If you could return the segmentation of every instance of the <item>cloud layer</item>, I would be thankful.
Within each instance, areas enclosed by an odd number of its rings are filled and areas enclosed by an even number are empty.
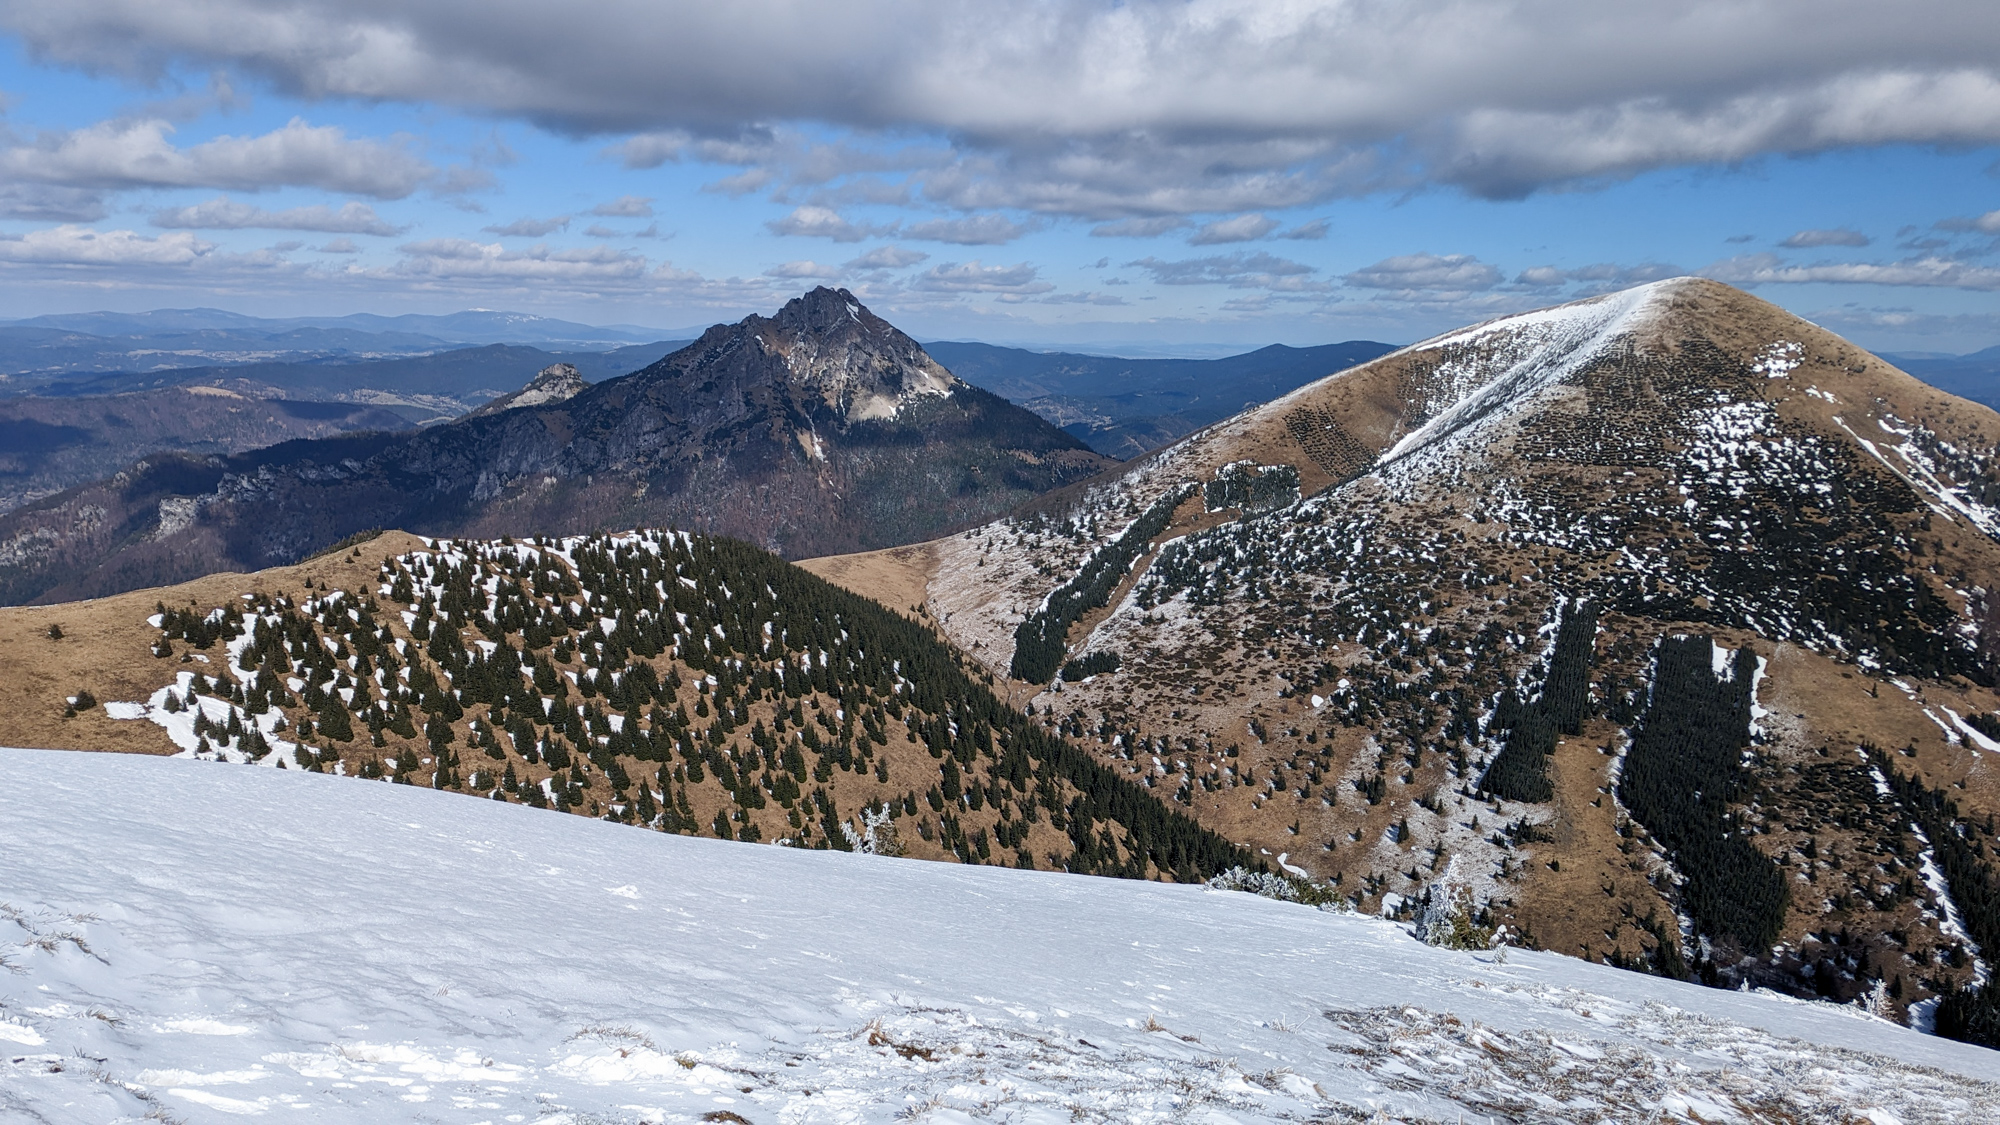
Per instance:
[[[1593,0],[1524,0],[1503,6],[1459,0],[1153,0],[1116,5],[1087,0],[745,0],[740,4],[538,5],[515,0],[70,0],[62,4],[0,0],[0,20],[44,58],[147,80],[173,65],[241,67],[299,95],[448,105],[580,133],[635,135],[621,150],[635,164],[692,156],[743,166],[719,191],[903,172],[928,200],[964,210],[1016,209],[1099,218],[1274,210],[1347,194],[1433,183],[1495,198],[1669,166],[1887,143],[1989,144],[2000,138],[2000,27],[1986,0],[1748,0],[1727,4],[1606,4]],[[412,183],[407,161],[367,168],[319,163],[314,180],[361,177],[341,190],[390,198]],[[861,141],[850,145],[773,144],[785,122],[830,125]],[[175,181],[236,188],[227,145]],[[944,144],[890,149],[867,139],[918,131]],[[111,161],[104,178],[129,183],[130,165]]]
[[[251,229],[269,229],[386,236],[398,234],[404,230],[381,219],[372,207],[356,202],[349,202],[336,209],[323,205],[300,207],[274,211],[222,197],[204,203],[158,211],[151,218],[153,225],[164,228],[226,230]]]

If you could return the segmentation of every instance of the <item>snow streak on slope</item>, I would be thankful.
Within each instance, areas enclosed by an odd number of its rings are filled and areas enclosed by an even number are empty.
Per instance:
[[[1425,948],[1389,923],[1197,888],[805,852],[654,834],[405,787],[362,786],[322,776],[110,755],[0,750],[0,851],[9,861],[0,876],[0,1118],[47,1122],[275,1120],[361,1122],[886,1121],[1609,1120],[1990,1122],[2000,1107],[1991,1052],[1921,1036],[1838,1008],[1698,989],[1546,954],[1511,953],[1509,962]]]
[[[1581,365],[1599,356],[1614,338],[1640,329],[1656,301],[1663,299],[1676,284],[1674,280],[1636,287],[1589,302],[1580,302],[1516,316],[1420,343],[1405,351],[1436,350],[1446,356],[1430,378],[1439,392],[1436,403],[1425,403],[1418,416],[1426,418],[1381,455],[1381,462],[1392,462],[1475,429],[1485,419],[1522,406],[1535,393],[1557,385]]]

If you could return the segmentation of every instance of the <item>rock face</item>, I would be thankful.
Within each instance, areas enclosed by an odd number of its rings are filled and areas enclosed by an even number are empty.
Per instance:
[[[1703,279],[1681,279],[1453,332],[1309,385],[1132,463],[1120,476],[1048,499],[1043,517],[1002,522],[931,546],[930,611],[961,649],[1016,680],[1036,711],[1216,830],[1379,911],[1455,887],[1543,946],[1667,972],[1853,1000],[1881,984],[1880,1009],[1922,1020],[1926,1001],[1977,978],[1970,949],[2000,942],[1994,814],[2000,814],[2000,644],[1988,593],[2000,587],[2000,415],[1931,389],[1853,345],[1749,295]]]
[[[574,366],[567,363],[555,363],[544,368],[522,389],[496,399],[470,412],[469,416],[481,416],[518,408],[546,405],[563,402],[573,398],[588,386]]]
[[[953,378],[910,339],[843,291],[822,288],[788,303],[777,315],[713,327],[693,344],[632,375],[591,385],[560,401],[521,403],[408,435],[378,434],[287,444],[231,457],[149,459],[110,479],[49,498],[0,519],[0,602],[65,600],[174,581],[221,569],[253,569],[297,559],[355,532],[378,527],[481,536],[576,533],[641,526],[671,526],[740,537],[793,558],[910,543],[994,518],[1037,494],[1096,474],[1114,463],[1027,411]],[[546,372],[535,383],[561,387],[568,378]]]

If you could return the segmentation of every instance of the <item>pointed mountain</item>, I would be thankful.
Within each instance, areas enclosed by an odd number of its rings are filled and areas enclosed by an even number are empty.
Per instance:
[[[1678,975],[1856,1000],[1880,983],[1880,1007],[1903,1019],[1976,976],[1971,948],[2000,948],[2000,844],[1991,827],[2000,810],[2000,644],[1988,593],[2000,587],[2000,415],[1932,389],[1841,338],[1727,285],[1686,277],[1456,331],[1316,382],[1131,463],[1120,475],[1043,498],[1040,512],[900,553],[926,568],[899,581],[927,587],[929,611],[960,649],[1015,680],[1018,700],[1210,827],[1372,910],[1407,911],[1424,895],[1467,894],[1494,918],[1546,947]],[[897,562],[810,562],[809,567],[864,590]]]
[[[543,368],[531,381],[519,390],[495,399],[470,412],[467,417],[482,416],[516,408],[554,404],[567,401],[583,391],[588,385],[574,366],[567,363],[556,363]]]
[[[1116,463],[1022,408],[954,379],[913,341],[841,290],[821,288],[790,302],[775,315],[714,327],[694,343],[636,373],[591,385],[564,399],[474,415],[412,434],[377,434],[286,444],[231,457],[155,456],[112,478],[50,497],[0,518],[0,603],[96,596],[225,569],[252,569],[292,561],[364,529],[398,527],[430,534],[493,536],[572,533],[639,526],[671,526],[738,537],[794,557],[906,544],[994,518],[1042,492],[1091,476]]]

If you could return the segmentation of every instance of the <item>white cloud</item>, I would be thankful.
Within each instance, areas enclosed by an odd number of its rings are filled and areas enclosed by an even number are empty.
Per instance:
[[[269,229],[386,236],[398,234],[407,228],[394,226],[379,217],[371,206],[351,201],[336,209],[319,205],[271,211],[221,196],[200,204],[164,209],[154,213],[150,220],[155,226],[178,229]]]
[[[1738,285],[1828,283],[1963,289],[1987,292],[2000,291],[2000,270],[1937,257],[1915,258],[1889,263],[1824,263],[1809,265],[1785,265],[1776,255],[1760,254],[1731,258],[1714,264],[1702,271],[1708,277]]]
[[[797,260],[784,263],[764,271],[764,276],[781,279],[795,280],[804,279],[836,279],[844,275],[844,270],[839,267],[819,263],[809,260]]]
[[[183,231],[149,238],[130,230],[99,231],[78,225],[64,225],[15,235],[0,235],[0,260],[49,265],[112,266],[185,266],[210,253],[215,246]]]
[[[1188,240],[1191,245],[1211,245],[1253,241],[1265,237],[1281,224],[1260,213],[1250,213],[1203,224]]]
[[[401,144],[349,137],[338,126],[311,126],[296,117],[284,127],[258,136],[223,136],[181,149],[168,140],[174,126],[160,119],[107,121],[74,131],[42,134],[31,143],[0,149],[0,178],[108,190],[160,187],[202,187],[255,191],[295,185],[386,199],[401,199],[433,179],[438,171]]]
[[[1122,237],[1141,238],[1154,237],[1190,225],[1187,220],[1176,216],[1152,216],[1127,218],[1097,225],[1088,233],[1093,237]]]
[[[2000,140],[2000,25],[1986,0],[1916,0],[1904,5],[1846,5],[1830,16],[1821,0],[1776,0],[1700,5],[1541,0],[1504,5],[1445,0],[1303,0],[1285,5],[1242,0],[1106,4],[1091,0],[746,0],[741,5],[478,5],[469,0],[154,0],[0,0],[0,21],[40,57],[146,80],[176,66],[246,70],[302,96],[444,105],[581,132],[629,134],[618,155],[637,168],[690,157],[728,163],[711,151],[781,122],[816,122],[866,135],[921,133],[958,138],[948,164],[925,176],[925,194],[966,210],[1005,206],[1114,219],[1137,214],[1236,213],[1386,186],[1442,182],[1494,197],[1669,165],[1884,144],[1988,145]]]
[[[1974,232],[1990,234],[2000,234],[2000,210],[1995,210],[1976,217],[1964,218],[1949,218],[1934,224],[1938,229],[1962,232]]]
[[[1016,223],[998,214],[983,214],[948,220],[930,220],[913,224],[901,230],[903,237],[919,240],[943,242],[964,245],[998,245],[1010,242],[1038,228],[1035,223]]]
[[[1024,263],[1009,267],[983,265],[978,259],[967,263],[944,263],[918,275],[912,283],[914,288],[931,292],[962,293],[976,292],[1030,295],[1051,292],[1056,286],[1039,280],[1037,267]]]
[[[1810,229],[1798,231],[1780,242],[1780,246],[1788,248],[1817,248],[1830,246],[1865,247],[1873,241],[1862,233],[1846,228],[1831,229]]]
[[[593,216],[630,218],[653,217],[652,197],[625,195],[617,199],[591,208],[589,212]]]
[[[1612,291],[1650,282],[1684,275],[1686,271],[1671,264],[1651,262],[1632,266],[1601,263],[1566,269],[1550,265],[1531,267],[1521,271],[1514,280],[1514,285],[1530,289],[1548,290],[1574,283],[1584,287],[1578,295]]]
[[[593,223],[582,232],[588,237],[603,239],[610,239],[626,237],[625,233],[605,226],[601,224]]]
[[[27,183],[0,184],[0,217],[23,220],[85,223],[103,218],[107,212],[103,192],[51,184]]]
[[[1347,285],[1362,288],[1407,291],[1475,292],[1493,288],[1503,277],[1498,269],[1469,255],[1439,255],[1418,253],[1388,258],[1348,274],[1343,279]]]
[[[533,281],[604,284],[636,282],[646,275],[647,261],[640,256],[603,247],[557,250],[538,245],[519,250],[457,238],[437,238],[416,241],[397,248],[405,255],[393,268],[395,274],[439,279]]]
[[[850,270],[886,270],[901,269],[928,259],[930,254],[894,245],[885,245],[871,250],[844,264],[844,268]]]
[[[780,236],[809,237],[825,237],[837,242],[856,242],[879,235],[895,233],[895,225],[884,227],[852,223],[832,209],[816,206],[800,206],[784,218],[766,223],[767,228]]]
[[[506,224],[492,225],[483,228],[484,232],[496,234],[506,237],[541,237],[558,230],[566,229],[571,221],[571,216],[563,215],[545,219],[539,219],[524,217]]]
[[[1322,240],[1329,234],[1330,224],[1325,218],[1304,223],[1289,230],[1279,232],[1273,235],[1274,238],[1292,240]]]
[[[611,147],[607,152],[619,158],[625,167],[632,169],[652,169],[667,163],[680,161],[692,139],[688,134],[675,130],[639,133]]]
[[[1317,268],[1259,251],[1172,261],[1149,257],[1125,264],[1149,272],[1155,283],[1165,285],[1225,285],[1232,288],[1257,289],[1297,293],[1322,292],[1330,288],[1326,283],[1312,278]]]
[[[359,253],[360,248],[352,239],[343,237],[333,239],[321,246],[314,248],[318,253],[347,255]]]

